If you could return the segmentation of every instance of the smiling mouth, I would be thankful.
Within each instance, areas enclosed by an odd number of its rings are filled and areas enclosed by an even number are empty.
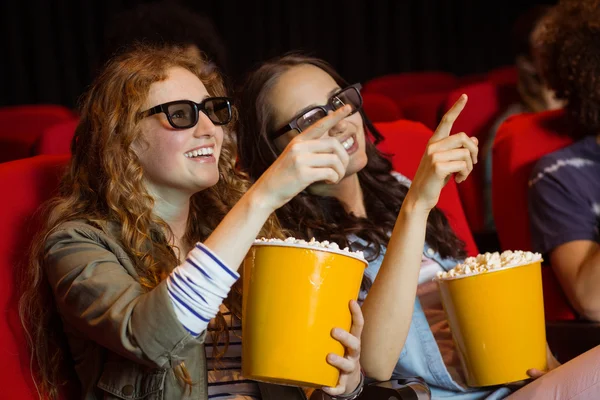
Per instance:
[[[352,136],[349,137],[349,138],[342,142],[341,143],[345,150],[347,150],[351,149],[355,142],[355,138],[353,134]]]
[[[214,152],[214,148],[212,147],[207,147],[203,148],[184,153],[184,156],[187,158],[210,157],[213,156]]]
[[[357,139],[356,134],[352,134],[351,136],[341,142],[341,143],[343,147],[349,155],[352,155],[358,151],[359,147],[359,143]]]

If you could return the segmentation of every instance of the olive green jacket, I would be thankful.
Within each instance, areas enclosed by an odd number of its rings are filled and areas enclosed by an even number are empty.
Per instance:
[[[131,260],[118,241],[118,227],[102,222],[71,221],[58,226],[46,240],[44,267],[55,297],[81,387],[81,398],[86,400],[99,399],[144,399],[149,400],[168,399],[207,399],[207,375],[204,342],[205,332],[198,337],[191,336],[177,319],[164,281],[148,293],[140,284],[138,275]],[[263,400],[306,399],[302,389],[259,383]],[[179,379],[181,366],[185,366],[194,385],[186,385]]]

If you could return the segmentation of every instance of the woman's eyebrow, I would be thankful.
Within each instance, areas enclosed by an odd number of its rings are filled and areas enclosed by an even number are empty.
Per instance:
[[[337,87],[333,89],[328,93],[328,96],[332,96],[342,90],[342,89],[343,88]]]

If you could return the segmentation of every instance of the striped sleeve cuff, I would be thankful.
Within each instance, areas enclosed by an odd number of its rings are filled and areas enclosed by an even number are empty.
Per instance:
[[[210,320],[216,315],[223,300],[239,277],[239,275],[228,267],[209,249],[201,243],[197,243],[183,264],[175,268],[167,279],[168,292],[179,320],[186,329],[194,336],[200,335],[206,328]]]

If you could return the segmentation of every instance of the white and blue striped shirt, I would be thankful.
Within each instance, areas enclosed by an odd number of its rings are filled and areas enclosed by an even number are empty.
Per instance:
[[[260,393],[256,382],[244,379],[241,375],[241,321],[230,313],[226,306],[221,304],[240,275],[226,266],[217,256],[201,243],[197,243],[188,255],[185,262],[181,265],[175,268],[167,279],[168,292],[179,321],[192,335],[197,336],[208,329],[206,340],[208,376],[208,391],[209,399],[230,400],[260,400]],[[229,346],[226,353],[217,361],[212,356],[213,342],[211,332],[215,331],[214,317],[220,309],[228,326]],[[225,344],[224,337],[219,337],[218,348],[223,348]]]
[[[229,268],[213,253],[201,243],[197,243],[188,255],[185,262],[173,270],[167,280],[168,292],[173,304],[177,317],[184,327],[194,336],[199,336],[207,327],[209,322],[217,313],[221,304],[235,282],[240,275]]]

